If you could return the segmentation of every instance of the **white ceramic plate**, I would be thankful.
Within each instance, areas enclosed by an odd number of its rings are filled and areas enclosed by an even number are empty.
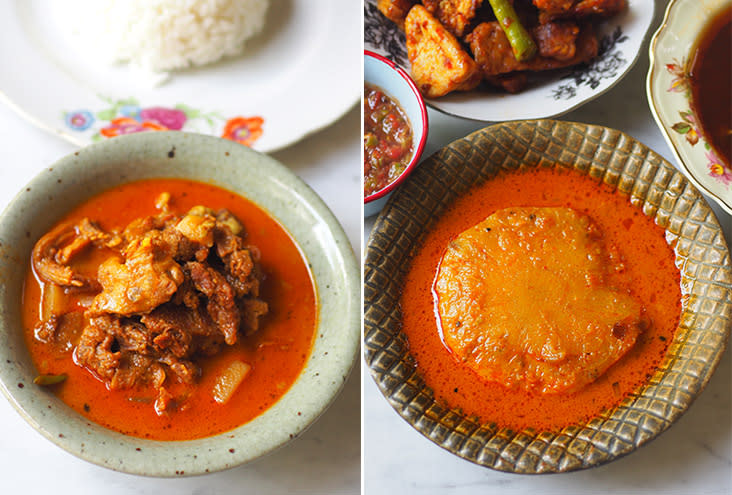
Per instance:
[[[716,13],[732,4],[730,0],[674,0],[668,5],[664,21],[652,39],[650,47],[650,67],[647,80],[647,94],[650,107],[656,121],[674,154],[681,168],[689,179],[727,212],[732,214],[732,169],[720,159],[706,141],[699,128],[697,120],[690,106],[690,89],[688,85],[688,65],[691,53],[703,29]]]
[[[425,99],[428,105],[447,114],[482,121],[503,121],[552,117],[563,114],[601,95],[615,84],[626,74],[636,61],[653,17],[654,2],[650,0],[630,0],[627,11],[604,22],[599,28],[600,55],[588,64],[542,75],[541,81],[520,93],[511,95],[505,93],[478,89],[468,92],[455,92],[438,99]],[[364,30],[365,48],[383,55],[398,63],[409,72],[410,65],[406,53],[404,34],[376,9],[376,0],[364,0]]]
[[[138,130],[146,122],[168,124],[170,128],[219,136],[239,130],[240,140],[247,134],[246,128],[261,125],[262,135],[250,146],[260,151],[272,151],[286,146],[335,121],[357,102],[361,93],[361,49],[359,4],[354,2],[274,0],[268,11],[264,31],[247,42],[243,55],[208,66],[177,72],[163,85],[154,88],[149,78],[127,66],[108,66],[90,57],[71,27],[65,24],[64,2],[49,0],[0,0],[0,98],[37,125],[80,146],[104,139],[105,135]],[[155,107],[168,111],[151,111]]]

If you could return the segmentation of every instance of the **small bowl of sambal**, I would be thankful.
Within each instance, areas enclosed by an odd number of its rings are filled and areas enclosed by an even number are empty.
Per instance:
[[[368,217],[379,212],[391,194],[407,177],[418,163],[427,139],[428,131],[428,118],[425,103],[415,84],[408,74],[387,58],[372,52],[364,50],[364,170],[364,214]]]

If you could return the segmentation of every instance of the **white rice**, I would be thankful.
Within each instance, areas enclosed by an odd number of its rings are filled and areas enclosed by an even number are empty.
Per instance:
[[[149,72],[161,72],[212,63],[224,57],[242,54],[245,41],[263,30],[268,0],[76,0],[68,4],[69,11],[73,11],[76,30],[84,39],[86,43],[93,43],[97,53],[109,62],[127,63]]]

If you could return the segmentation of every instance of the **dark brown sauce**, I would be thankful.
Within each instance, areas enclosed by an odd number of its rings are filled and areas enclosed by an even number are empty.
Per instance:
[[[732,8],[726,8],[715,17],[708,25],[699,40],[691,59],[690,74],[692,93],[692,107],[702,128],[703,133],[719,156],[728,166],[732,161]]]

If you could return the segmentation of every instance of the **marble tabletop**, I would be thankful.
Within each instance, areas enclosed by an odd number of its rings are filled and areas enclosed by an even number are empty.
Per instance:
[[[45,439],[23,420],[4,397],[0,397],[0,493],[106,494],[245,494],[360,494],[360,365],[358,361],[340,395],[319,420],[295,440],[268,456],[241,467],[205,476],[179,479],[153,479],[120,473],[96,466],[72,456]],[[322,197],[342,224],[355,251],[359,250],[362,230],[360,196],[360,106],[356,105],[336,123],[296,144],[271,154],[306,182]],[[34,127],[5,106],[0,104],[0,210],[39,171],[76,149],[73,145]]]
[[[366,370],[363,377],[364,455],[364,491],[366,495],[389,494],[416,494],[423,495],[478,494],[511,495],[530,494],[553,495],[624,494],[704,495],[732,493],[732,378],[731,353],[728,349],[705,391],[673,427],[648,444],[632,454],[600,467],[574,473],[547,475],[519,475],[503,473],[475,465],[444,450],[424,437],[399,416],[385,400]],[[603,125],[624,131],[647,145],[672,163],[674,157],[652,118],[646,99],[645,84],[648,62],[646,39],[640,60],[621,82],[606,94],[561,118],[563,120]],[[425,157],[452,141],[483,127],[483,123],[459,119],[429,110],[430,131]],[[732,218],[713,203],[713,208],[723,228],[728,244],[732,245]],[[364,221],[364,246],[375,221],[373,217]],[[653,30],[660,24],[664,1],[658,1]]]

